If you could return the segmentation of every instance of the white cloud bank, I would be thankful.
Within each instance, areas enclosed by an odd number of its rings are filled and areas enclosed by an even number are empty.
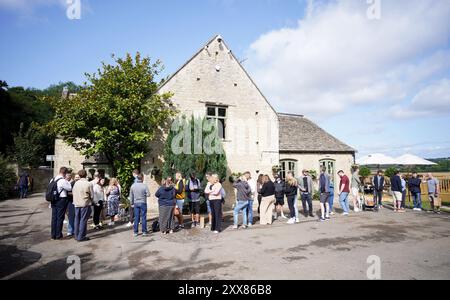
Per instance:
[[[390,108],[394,117],[413,117],[415,109],[422,109],[422,102],[427,98],[426,113],[442,112],[442,105],[448,105],[448,93],[450,62],[449,38],[450,0],[381,0],[381,20],[370,20],[366,13],[369,6],[365,1],[338,1],[326,2],[310,1],[306,16],[298,22],[298,26],[294,28],[285,28],[264,34],[249,47],[248,54],[249,59],[247,67],[271,102],[281,111],[292,112],[320,117],[338,114],[356,105],[375,104],[379,109],[382,105],[387,112]],[[400,115],[395,109],[402,103],[408,108]]]

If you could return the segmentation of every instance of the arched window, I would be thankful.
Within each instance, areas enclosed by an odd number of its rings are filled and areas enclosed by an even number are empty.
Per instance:
[[[297,168],[298,162],[297,160],[285,159],[287,160],[282,160],[280,163],[281,168],[280,175],[283,180],[285,179],[288,172],[293,172],[295,177],[296,175],[297,177]]]

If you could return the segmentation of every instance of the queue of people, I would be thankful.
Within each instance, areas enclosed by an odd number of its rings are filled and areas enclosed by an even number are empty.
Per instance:
[[[119,181],[115,178],[110,179],[108,186],[105,179],[96,174],[92,181],[88,181],[86,171],[82,170],[73,176],[64,166],[50,183],[49,188],[53,185],[55,190],[51,203],[52,212],[51,229],[51,236],[54,241],[64,238],[62,233],[65,216],[68,215],[67,236],[72,237],[81,242],[89,240],[87,236],[88,221],[93,211],[93,229],[98,230],[103,229],[103,221],[108,219],[108,226],[114,226],[118,217],[122,190]],[[253,179],[250,172],[246,172],[232,184],[237,193],[233,211],[233,229],[239,229],[239,217],[242,213],[242,230],[254,225],[254,203],[258,203],[259,224],[264,225],[271,225],[275,219],[286,219],[288,224],[295,224],[300,222],[297,204],[301,199],[305,218],[315,218],[313,206],[314,186],[313,179],[308,170],[303,170],[300,177],[296,178],[293,172],[286,172],[284,181],[279,175],[275,175],[273,182],[269,175],[260,174],[257,180]],[[223,209],[226,193],[217,174],[209,173],[205,175],[206,183],[204,187],[193,171],[186,179],[181,172],[176,172],[174,181],[172,177],[163,178],[161,185],[155,193],[159,208],[158,228],[163,236],[185,228],[184,214],[185,202],[189,206],[192,228],[200,226],[201,220],[200,204],[202,195],[206,201],[209,225],[205,226],[218,235],[223,229]],[[416,172],[407,181],[398,170],[390,179],[394,212],[404,212],[407,187],[413,196],[414,211],[422,211],[421,184],[427,182],[430,202],[434,212],[439,213],[440,209],[439,196],[439,181],[430,174],[421,179]],[[148,235],[147,216],[147,200],[151,195],[148,185],[144,183],[144,176],[136,169],[133,173],[134,181],[128,194],[130,223],[135,237],[139,236],[139,224],[144,237]],[[349,198],[351,195],[354,213],[360,212],[363,199],[360,199],[361,185],[358,168],[354,168],[350,179],[343,170],[338,171],[339,183],[336,187],[343,216],[348,216],[350,212]],[[334,182],[323,165],[318,180],[320,211],[318,221],[323,222],[330,220],[334,212]],[[386,184],[383,172],[379,170],[371,182],[374,188],[373,197],[375,205],[378,209],[382,208],[383,192]],[[285,198],[289,209],[288,217],[284,214]]]

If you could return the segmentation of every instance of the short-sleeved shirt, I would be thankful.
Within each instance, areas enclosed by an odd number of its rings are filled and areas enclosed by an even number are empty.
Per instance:
[[[437,186],[439,183],[438,179],[434,178],[429,180],[428,181],[428,190],[429,194],[435,194],[437,190]]]
[[[340,186],[341,188],[343,184],[344,186],[344,187],[342,191],[343,192],[350,193],[350,181],[348,177],[349,176],[344,175],[341,179],[340,184]]]

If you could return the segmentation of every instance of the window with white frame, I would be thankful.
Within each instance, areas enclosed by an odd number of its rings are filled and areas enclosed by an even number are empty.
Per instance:
[[[329,159],[322,159],[324,160],[320,160],[320,167],[325,166],[327,172],[334,181],[335,175],[335,160]]]
[[[211,106],[207,105],[206,108],[207,112],[206,116],[207,120],[211,120],[214,121],[218,129],[218,134],[220,138],[225,139],[226,137],[226,129],[227,111],[227,107],[217,106]]]
[[[297,161],[295,160],[282,160],[280,163],[281,170],[280,171],[280,176],[284,181],[288,172],[293,172],[294,176],[297,176],[296,171],[297,173]]]

